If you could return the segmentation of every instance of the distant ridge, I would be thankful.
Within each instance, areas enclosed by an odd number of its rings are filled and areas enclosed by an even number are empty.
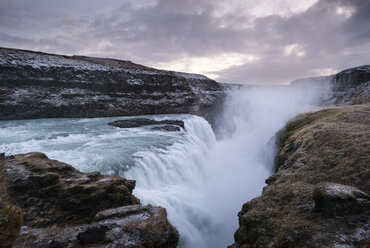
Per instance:
[[[0,119],[4,120],[11,119],[72,117],[96,117],[130,115],[181,113],[189,113],[201,115],[211,120],[213,111],[220,105],[225,95],[225,87],[203,75],[154,69],[128,61],[115,59],[80,56],[68,56],[8,48],[0,48]]]

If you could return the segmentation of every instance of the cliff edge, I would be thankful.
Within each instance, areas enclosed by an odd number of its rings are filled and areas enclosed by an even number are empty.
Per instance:
[[[276,163],[276,173],[266,180],[267,185],[264,189],[262,195],[244,204],[238,215],[240,228],[235,232],[235,243],[229,247],[235,248],[258,247],[367,247],[370,243],[370,172],[369,168],[370,156],[370,104],[333,108],[302,115],[287,125],[281,138],[281,144]]]
[[[79,56],[66,56],[6,48],[0,48],[0,120],[39,118],[68,117],[82,118],[87,117],[97,117],[176,113],[188,113],[200,115],[210,120],[213,112],[223,100],[225,93],[224,86],[202,75],[160,70],[136,64],[129,61]]]

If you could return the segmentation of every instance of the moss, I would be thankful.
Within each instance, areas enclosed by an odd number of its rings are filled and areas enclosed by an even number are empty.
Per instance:
[[[7,202],[6,201],[7,197],[6,184],[6,176],[3,169],[3,165],[5,162],[5,156],[4,159],[0,165],[0,242],[0,246],[5,248],[12,247],[13,242],[14,242],[18,235],[21,227],[23,223],[23,218],[21,209],[19,207]]]
[[[340,110],[332,108],[333,109],[327,109],[312,113],[305,114],[300,116],[286,125],[285,130],[281,138],[281,144],[284,144],[293,134],[299,130],[317,122],[318,121],[327,118],[336,114],[340,112]]]
[[[13,242],[14,242],[17,237],[23,222],[22,212],[20,208],[12,204],[4,202],[0,202],[0,244],[2,244],[2,247],[11,247]]]

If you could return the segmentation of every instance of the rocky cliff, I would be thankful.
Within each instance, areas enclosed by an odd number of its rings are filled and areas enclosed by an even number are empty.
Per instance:
[[[113,176],[104,176],[97,172],[89,173],[82,173],[67,164],[48,159],[44,153],[29,153],[6,157],[0,165],[0,184],[2,191],[0,202],[0,247],[11,247],[13,242],[15,247],[64,247],[127,247],[148,248],[146,247],[167,248],[176,247],[179,239],[179,235],[176,229],[168,222],[166,210],[160,207],[142,206],[139,201],[132,193],[136,182]],[[22,215],[23,211],[23,227],[22,224]]]
[[[131,115],[170,113],[189,113],[201,115],[210,120],[213,112],[223,100],[224,94],[224,86],[206,77],[201,75],[159,70],[132,63],[128,61],[78,56],[65,56],[5,48],[0,48],[0,120],[14,119],[62,117],[97,117]]]
[[[344,105],[361,104],[370,102],[370,65],[361,66],[345,70],[333,76],[332,82],[333,86],[333,96],[329,100],[329,104]]]
[[[322,101],[322,105],[346,105],[361,104],[370,102],[370,65],[365,65],[357,67],[344,70],[336,74],[328,76],[307,78],[295,80],[290,83],[294,87],[302,87],[313,88],[311,87],[321,88],[329,93]]]
[[[281,137],[281,145],[276,161],[276,173],[266,180],[267,185],[264,189],[262,195],[244,204],[238,215],[240,228],[235,232],[235,243],[230,247],[235,248],[260,247],[367,247],[370,243],[370,173],[369,169],[370,157],[370,104],[328,109],[302,115],[287,125]]]

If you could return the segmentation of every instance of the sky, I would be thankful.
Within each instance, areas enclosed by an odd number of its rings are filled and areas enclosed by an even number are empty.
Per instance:
[[[370,63],[370,0],[174,0],[0,0],[0,47],[8,47],[70,55],[81,55],[124,59],[155,68],[203,74],[217,81],[225,83],[254,84],[288,84],[292,79],[333,74],[344,69]]]

